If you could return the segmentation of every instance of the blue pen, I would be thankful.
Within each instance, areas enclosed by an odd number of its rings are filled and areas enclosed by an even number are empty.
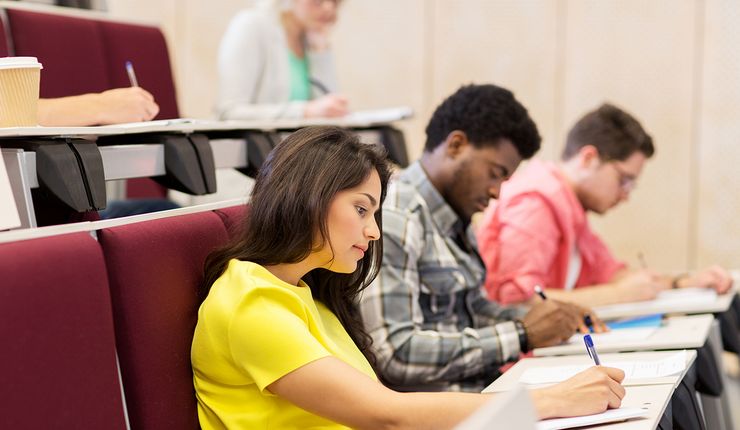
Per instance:
[[[125,64],[126,71],[131,85],[133,87],[138,87],[138,83],[134,69],[132,64],[131,61],[126,61]]]
[[[595,347],[592,339],[590,335],[586,334],[585,336],[584,334],[584,340],[589,357],[594,361],[595,365],[600,365],[600,361]]]

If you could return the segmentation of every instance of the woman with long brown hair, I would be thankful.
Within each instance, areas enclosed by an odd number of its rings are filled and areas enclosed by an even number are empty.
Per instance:
[[[225,247],[211,254],[206,262],[205,299],[201,307],[192,347],[192,360],[200,423],[204,429],[217,428],[242,429],[323,428],[450,428],[486,402],[490,396],[470,393],[399,393],[382,386],[373,371],[369,337],[364,331],[356,309],[359,295],[378,273],[382,251],[381,208],[390,174],[385,155],[377,146],[360,143],[354,134],[334,127],[314,127],[296,131],[273,150],[258,175],[241,236]],[[540,418],[597,413],[620,404],[625,391],[620,384],[624,374],[617,369],[594,367],[558,385],[530,392]]]

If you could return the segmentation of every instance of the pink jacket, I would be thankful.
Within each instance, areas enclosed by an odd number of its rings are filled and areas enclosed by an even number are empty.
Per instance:
[[[523,302],[534,294],[533,287],[538,284],[546,288],[565,288],[571,250],[576,245],[581,257],[581,270],[575,288],[608,282],[625,264],[615,259],[600,238],[590,230],[586,214],[572,189],[555,164],[534,160],[522,171],[518,172],[502,186],[501,194],[497,202],[493,201],[484,214],[477,236],[480,253],[485,263],[487,271],[485,286],[490,299],[503,303]]]

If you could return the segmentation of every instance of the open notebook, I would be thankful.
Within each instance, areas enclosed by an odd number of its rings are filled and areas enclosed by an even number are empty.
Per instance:
[[[537,430],[552,430],[567,429],[625,420],[644,416],[648,414],[647,409],[637,408],[624,408],[608,410],[603,413],[585,416],[568,418],[559,418],[539,421],[536,427]]]
[[[625,373],[625,381],[634,381],[644,379],[660,378],[680,373],[686,368],[686,351],[682,350],[661,360],[643,361],[605,361],[603,365],[622,369]],[[519,382],[530,385],[549,384],[563,381],[592,366],[592,364],[587,364],[541,367],[533,367],[524,371],[519,378]]]

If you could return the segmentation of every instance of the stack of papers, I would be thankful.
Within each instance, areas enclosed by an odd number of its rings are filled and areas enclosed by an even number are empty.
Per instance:
[[[651,361],[611,361],[601,363],[605,366],[619,368],[625,372],[625,381],[632,380],[649,379],[665,377],[682,372],[686,366],[686,351],[681,351],[664,359]],[[592,366],[591,364],[583,364],[581,365],[573,365],[546,367],[540,367],[530,368],[523,372],[519,379],[520,382],[528,385],[549,384],[561,382]]]

